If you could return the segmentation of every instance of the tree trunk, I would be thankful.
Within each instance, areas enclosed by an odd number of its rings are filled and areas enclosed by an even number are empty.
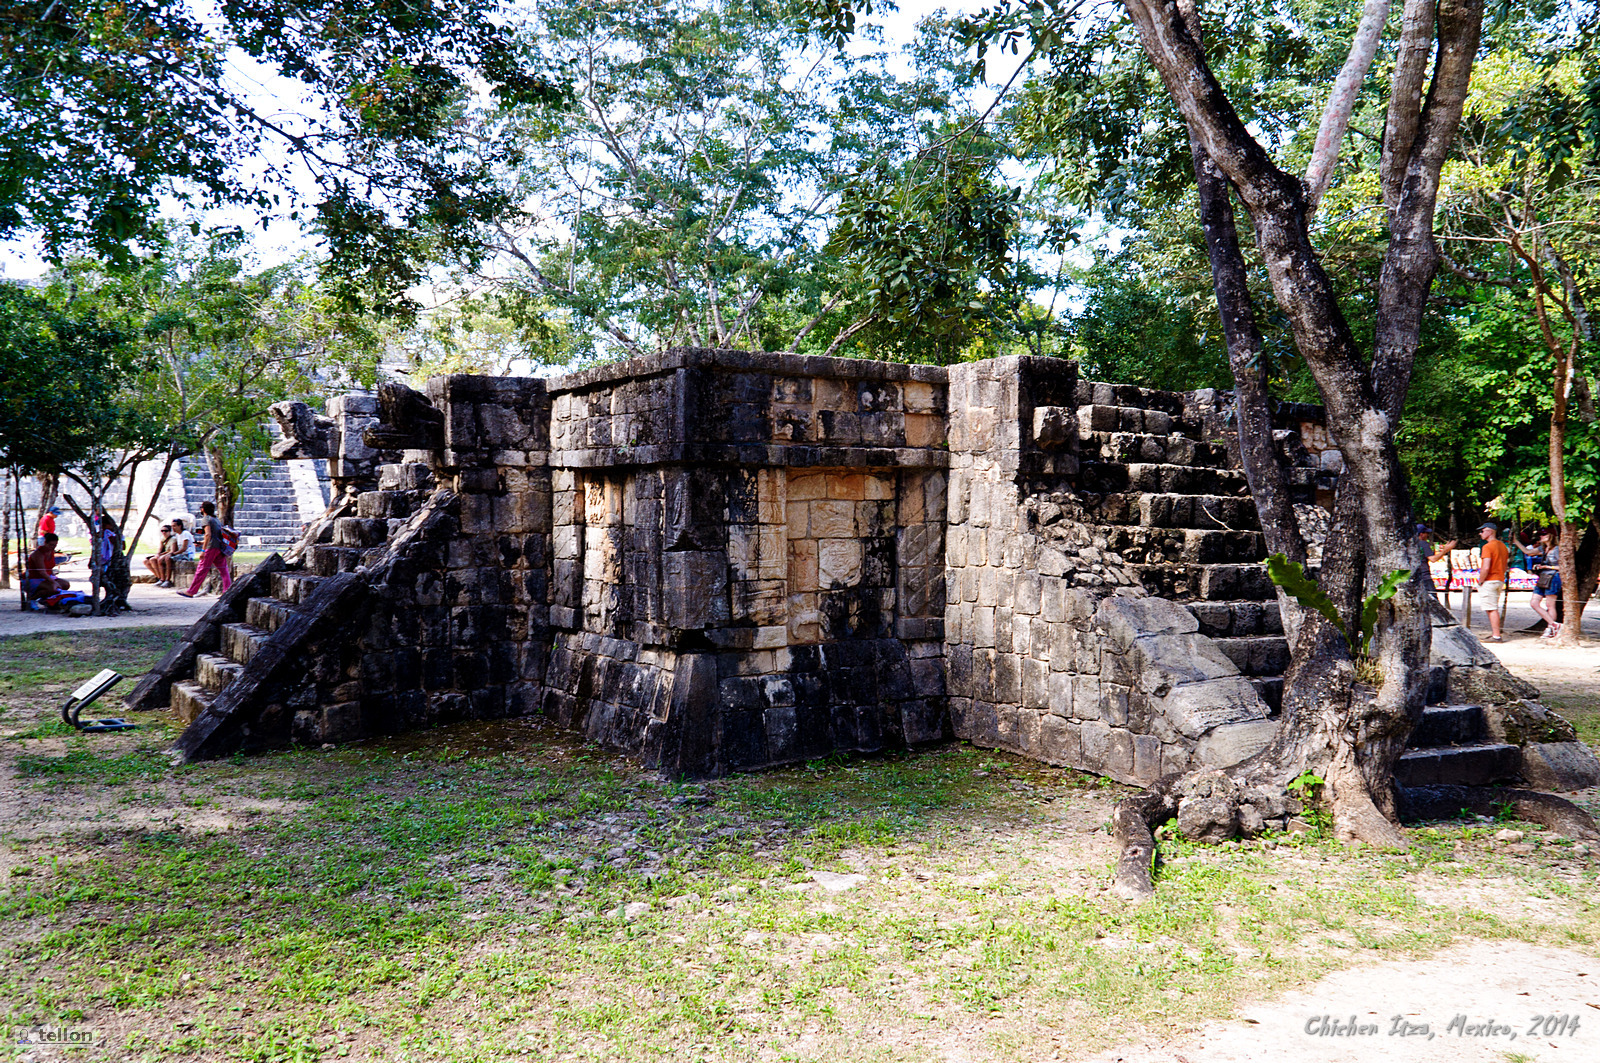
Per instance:
[[[1384,679],[1376,691],[1356,690],[1349,650],[1321,623],[1303,624],[1286,684],[1284,725],[1269,755],[1241,773],[1279,775],[1301,762],[1327,764],[1327,793],[1340,836],[1387,847],[1405,844],[1394,821],[1393,767],[1426,694],[1423,674],[1431,631],[1428,597],[1394,436],[1399,403],[1403,398],[1420,324],[1420,307],[1395,322],[1378,322],[1385,378],[1377,380],[1355,340],[1310,238],[1304,185],[1278,168],[1244,127],[1176,8],[1149,0],[1124,0],[1148,55],[1186,122],[1192,144],[1232,183],[1250,213],[1275,296],[1324,399],[1329,429],[1344,456],[1343,492],[1348,500],[1337,508],[1324,570],[1352,574],[1359,556],[1374,577],[1400,569],[1412,573],[1380,617],[1374,652]],[[1414,147],[1404,156],[1410,169],[1390,227],[1397,232],[1427,231],[1443,152],[1458,119],[1466,85],[1442,47],[1438,79],[1458,95],[1427,104]],[[1385,259],[1384,282],[1424,296],[1438,261],[1430,238],[1394,243]],[[1467,70],[1476,42],[1475,0],[1440,19],[1467,44]],[[1270,419],[1265,426],[1240,424],[1241,433],[1266,427],[1270,443]]]
[[[11,547],[10,538],[12,511],[10,503],[10,472],[0,473],[0,589],[9,589],[11,582]]]
[[[124,531],[125,538],[133,544],[130,550],[136,549],[142,535],[143,528],[147,525],[173,468],[178,459],[170,449],[166,456],[162,471],[156,482],[147,504],[131,536]]]
[[[1282,553],[1288,560],[1304,564],[1307,555],[1304,537],[1300,534],[1289,491],[1287,462],[1275,443],[1273,413],[1261,336],[1247,282],[1247,272],[1238,237],[1229,183],[1192,132],[1190,146],[1198,194],[1199,214],[1213,277],[1213,286],[1234,383],[1235,412],[1241,460],[1269,553]],[[1280,588],[1277,595],[1286,632],[1292,639],[1300,626],[1300,604]],[[1185,25],[1197,43],[1202,41],[1202,24],[1193,0],[1182,0],[1181,9]]]
[[[222,524],[230,526],[234,523],[234,515],[236,498],[233,484],[229,480],[226,465],[220,451],[207,445],[204,450],[208,466],[212,476],[214,489],[214,501],[217,512],[217,518]]]

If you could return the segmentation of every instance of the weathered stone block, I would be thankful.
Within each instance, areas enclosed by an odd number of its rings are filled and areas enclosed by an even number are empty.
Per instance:
[[[702,629],[728,622],[730,614],[728,591],[728,569],[726,555],[719,551],[669,551],[663,555],[663,584],[668,626],[681,630]]]

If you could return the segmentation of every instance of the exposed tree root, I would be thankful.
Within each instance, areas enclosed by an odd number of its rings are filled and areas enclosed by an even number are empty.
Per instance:
[[[1252,836],[1262,829],[1258,813],[1264,802],[1290,801],[1254,787],[1238,788],[1238,782],[1219,770],[1163,778],[1152,788],[1118,803],[1112,815],[1112,831],[1120,850],[1112,885],[1113,894],[1132,903],[1142,902],[1154,896],[1152,872],[1156,849],[1153,828],[1176,818],[1187,837],[1216,842],[1235,835]],[[1556,795],[1525,789],[1444,785],[1399,790],[1398,810],[1403,820],[1454,819],[1464,811],[1493,816],[1508,810],[1519,819],[1538,824],[1577,840],[1600,841],[1600,825],[1578,805]],[[1380,849],[1407,848],[1404,833],[1369,801],[1350,821],[1351,829],[1339,829],[1339,811],[1335,810],[1336,834],[1344,841],[1360,841]]]
[[[1518,819],[1538,824],[1572,838],[1588,841],[1600,840],[1600,827],[1590,815],[1570,801],[1555,795],[1526,789],[1440,785],[1399,790],[1401,816],[1406,819],[1454,819],[1464,810],[1480,815],[1495,815],[1508,808]]]
[[[1174,776],[1159,781],[1155,787],[1118,803],[1112,815],[1112,832],[1119,845],[1120,853],[1111,888],[1114,894],[1125,900],[1137,903],[1153,897],[1152,867],[1156,848],[1152,828],[1176,816],[1177,802],[1173,794]]]

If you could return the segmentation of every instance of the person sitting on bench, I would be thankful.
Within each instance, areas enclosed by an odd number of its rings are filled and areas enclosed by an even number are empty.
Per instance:
[[[172,524],[165,524],[161,526],[161,540],[157,552],[144,558],[144,563],[148,571],[156,577],[158,587],[172,587],[173,567],[173,556],[176,544]]]
[[[53,531],[40,536],[41,542],[26,558],[22,586],[25,596],[31,600],[42,599],[69,588],[69,582],[54,575],[56,563],[56,549],[59,539]]]

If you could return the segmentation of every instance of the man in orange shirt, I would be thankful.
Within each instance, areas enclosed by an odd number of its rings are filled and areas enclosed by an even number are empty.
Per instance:
[[[1488,618],[1491,630],[1488,642],[1503,643],[1500,605],[1504,592],[1509,560],[1509,549],[1499,540],[1497,524],[1486,522],[1478,529],[1483,542],[1478,580],[1482,606]]]

